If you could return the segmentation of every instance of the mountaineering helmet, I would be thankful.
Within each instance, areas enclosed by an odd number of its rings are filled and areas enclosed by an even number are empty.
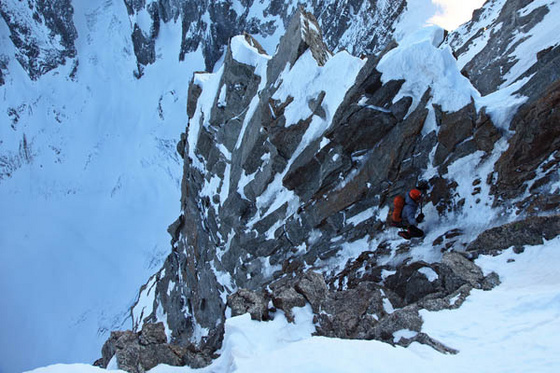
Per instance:
[[[409,192],[409,196],[415,201],[418,202],[420,200],[421,196],[422,193],[417,189],[413,189]]]

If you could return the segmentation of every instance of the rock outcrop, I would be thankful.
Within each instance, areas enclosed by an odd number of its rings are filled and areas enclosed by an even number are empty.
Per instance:
[[[522,106],[512,121],[511,128],[515,133],[509,141],[509,147],[502,155],[495,166],[497,177],[493,192],[503,200],[507,200],[528,194],[518,205],[520,209],[532,212],[547,211],[555,211],[560,205],[560,197],[558,188],[554,189],[550,186],[560,180],[560,129],[558,125],[560,121],[560,79],[549,86],[540,99]]]
[[[485,276],[477,266],[459,253],[445,253],[441,263],[432,265],[424,262],[400,265],[386,278],[371,279],[367,274],[363,264],[368,261],[359,260],[347,264],[347,268],[336,276],[336,281],[329,286],[322,275],[313,271],[300,271],[293,277],[280,279],[267,285],[269,291],[251,292],[242,289],[229,297],[228,305],[234,310],[239,310],[238,299],[244,299],[247,305],[243,307],[251,314],[253,319],[262,319],[262,306],[272,299],[276,311],[281,309],[289,320],[293,320],[292,309],[310,304],[315,315],[316,335],[348,339],[374,339],[393,344],[408,346],[412,341],[406,338],[397,338],[395,333],[405,330],[416,332],[415,341],[429,345],[444,353],[457,353],[454,349],[447,347],[421,332],[423,321],[419,314],[421,308],[433,311],[457,308],[462,304],[472,289],[490,290],[500,283],[496,273]],[[358,274],[363,275],[348,282],[346,276]],[[251,312],[256,304],[260,305],[256,314]]]
[[[498,205],[514,200],[518,211],[536,213],[557,209],[560,202],[559,190],[552,187],[558,179],[558,135],[557,125],[560,121],[557,110],[560,106],[558,99],[560,75],[560,48],[551,42],[550,38],[538,32],[543,22],[554,23],[551,12],[553,4],[537,3],[525,0],[491,0],[473,14],[473,19],[448,35],[446,43],[454,49],[463,72],[484,96],[502,88],[515,87],[515,94],[523,98],[521,107],[510,107],[512,120],[509,128],[513,133],[508,147],[496,164],[492,182],[492,193],[497,197],[493,204]],[[483,141],[486,148],[491,144],[488,140],[497,140],[494,135],[485,130],[490,136]]]
[[[206,366],[212,358],[199,351],[190,350],[183,347],[167,343],[167,338],[163,323],[149,324],[144,325],[141,331],[137,333],[129,331],[118,332],[113,332],[102,348],[102,358],[95,362],[95,366],[108,367],[112,359],[116,359],[116,364],[119,368],[128,372],[141,373],[145,372],[153,368],[159,364],[165,364],[173,366],[181,366],[188,365],[194,368]]]

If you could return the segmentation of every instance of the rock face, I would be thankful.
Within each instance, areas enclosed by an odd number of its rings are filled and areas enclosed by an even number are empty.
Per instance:
[[[329,266],[345,243],[367,238],[382,231],[385,217],[374,212],[396,195],[413,185],[429,161],[428,154],[437,144],[437,134],[421,135],[428,112],[426,106],[431,96],[428,89],[414,109],[410,96],[395,100],[403,81],[382,82],[382,74],[375,68],[384,54],[364,61],[344,54],[333,56],[322,40],[321,30],[312,15],[300,9],[295,15],[272,58],[264,55],[257,42],[247,34],[233,39],[227,52],[222,70],[214,74],[195,74],[189,90],[189,126],[178,147],[185,160],[182,205],[183,214],[171,227],[173,250],[162,268],[140,292],[147,299],[132,310],[136,332],[147,323],[165,322],[169,331],[169,343],[210,355],[219,348],[224,330],[226,298],[234,314],[249,311],[254,319],[268,319],[268,301],[291,317],[290,309],[310,303],[316,312],[328,311],[321,323],[322,335],[388,340],[390,334],[403,326],[401,320],[410,320],[410,329],[420,331],[419,300],[430,294],[442,292],[443,285],[419,285],[412,293],[397,286],[401,279],[389,282],[393,288],[350,275],[357,286],[330,293],[321,274],[307,272],[294,283],[290,281],[291,273],[301,273],[302,268]],[[290,75],[290,69],[311,68],[317,81],[328,72],[327,81],[332,83],[331,59],[336,67],[336,58],[346,58],[345,68],[355,74],[339,81],[340,86],[317,89],[309,85],[303,96],[287,88],[296,83]],[[475,131],[476,111],[472,107],[455,115],[457,121],[464,122],[469,118],[469,135]],[[380,326],[366,311],[375,298],[378,314],[388,318]],[[387,296],[392,297],[395,305],[407,308],[390,315],[382,307]],[[341,306],[350,299],[357,302],[351,314],[343,315]],[[355,222],[348,218],[361,214],[367,217]],[[304,100],[303,112],[294,113],[292,107],[300,107]],[[380,249],[375,258],[389,255]],[[268,296],[263,289],[267,284],[272,291]],[[160,309],[167,317],[160,321]],[[244,289],[231,296],[234,289]]]
[[[17,50],[16,58],[29,75],[33,81],[43,74],[76,57],[76,50],[74,42],[78,35],[73,22],[73,8],[70,0],[56,0],[52,1],[42,0],[31,0],[27,1],[0,2],[0,14],[10,29],[10,38]],[[0,72],[0,81],[3,76]]]
[[[485,277],[465,249],[469,243],[462,227],[449,230],[433,240],[434,262],[414,260],[414,243],[397,241],[386,232],[386,217],[395,195],[404,193],[426,175],[430,177],[426,203],[442,216],[460,217],[464,208],[489,208],[485,202],[495,196],[496,208],[507,208],[514,204],[521,215],[532,211],[519,196],[523,191],[518,182],[528,182],[546,198],[557,196],[559,192],[545,188],[557,182],[557,136],[548,121],[557,119],[556,84],[545,94],[528,99],[511,122],[515,134],[509,139],[507,152],[494,143],[507,144],[503,134],[510,121],[493,117],[472,95],[451,111],[437,101],[439,85],[406,88],[406,79],[388,79],[382,64],[400,46],[390,42],[380,53],[363,60],[343,52],[336,54],[329,51],[317,19],[300,7],[288,25],[274,56],[267,56],[257,41],[247,34],[231,39],[222,67],[215,73],[196,73],[191,81],[187,106],[189,124],[177,147],[185,162],[180,216],[170,228],[172,251],[159,272],[141,289],[139,302],[132,310],[135,336],[146,325],[164,322],[169,344],[188,351],[198,351],[205,363],[220,348],[228,306],[234,316],[248,311],[254,320],[266,320],[274,316],[274,309],[282,309],[290,321],[293,308],[310,304],[316,317],[317,334],[334,337],[375,339],[407,346],[417,340],[445,353],[457,352],[423,333],[420,309],[437,310],[459,307],[473,288],[489,290],[500,282],[496,274]],[[487,231],[490,240],[499,241],[512,230]],[[433,45],[435,39],[421,45],[451,57],[450,51]],[[417,332],[413,338],[396,338],[402,328]],[[531,159],[520,174],[517,162]],[[518,14],[520,4],[502,11]],[[453,64],[449,73],[464,79]],[[537,117],[539,124],[536,130],[528,124]],[[137,4],[129,1],[131,11],[140,11]],[[340,258],[352,258],[344,265]]]
[[[367,275],[355,279],[341,288],[339,285],[348,274],[367,273],[363,266],[373,258],[349,263],[346,269],[329,286],[322,275],[312,271],[300,271],[293,277],[280,279],[269,284],[270,293],[266,292],[259,296],[253,292],[249,298],[246,290],[239,291],[229,298],[228,304],[235,310],[236,299],[240,297],[244,299],[259,298],[258,304],[265,304],[267,299],[272,299],[275,307],[284,311],[290,321],[292,318],[292,309],[309,303],[315,315],[317,330],[316,335],[348,339],[374,339],[405,346],[415,341],[429,345],[444,353],[453,353],[457,352],[421,332],[423,321],[419,314],[420,309],[437,310],[458,308],[463,302],[473,288],[489,290],[500,283],[495,273],[485,277],[480,269],[462,255],[457,253],[446,253],[441,263],[432,265],[424,262],[417,262],[400,266],[389,277],[373,280]],[[416,332],[416,336],[412,340],[405,338],[396,338],[395,333],[404,329]]]
[[[276,45],[296,8],[296,4],[290,1],[274,0],[264,5],[255,1],[231,0],[217,2],[206,0],[121,0],[129,16],[131,28],[130,33],[137,64],[136,76],[141,78],[145,66],[157,62],[156,47],[162,26],[176,24],[181,33],[181,46],[176,52],[179,59],[184,60],[186,55],[201,50],[208,71],[212,71],[215,63],[222,57],[231,38],[244,32],[270,39],[270,45]],[[75,69],[79,67],[74,42],[78,35],[73,22],[73,8],[70,0],[31,0],[26,2],[22,1],[1,2],[0,13],[10,29],[11,38],[17,50],[17,59],[33,80],[74,58]],[[392,40],[395,24],[403,12],[407,11],[406,0],[392,0],[380,1],[354,0],[343,2],[332,0],[314,0],[305,4],[308,9],[322,9],[318,22],[324,31],[324,39],[329,48],[336,50],[346,49],[357,55],[378,53]],[[0,60],[0,84],[2,84],[6,70],[5,61]]]
[[[550,185],[559,181],[560,143],[560,110],[560,79],[550,86],[540,99],[522,106],[512,122],[511,127],[515,132],[509,142],[509,147],[502,155],[496,164],[497,179],[493,192],[504,199],[509,199],[520,196],[523,192],[529,192],[529,196],[519,203],[519,207],[529,209],[533,212],[552,210],[556,210],[560,204],[560,195]]]
[[[525,98],[520,108],[512,107],[512,120],[509,129],[514,132],[507,149],[496,164],[492,193],[497,197],[495,204],[516,199],[516,208],[534,213],[556,209],[560,202],[559,192],[551,186],[558,180],[558,132],[556,124],[560,122],[558,115],[558,99],[560,72],[560,48],[550,43],[550,38],[535,32],[543,22],[552,22],[551,8],[552,4],[538,3],[526,0],[491,0],[473,14],[473,19],[448,35],[446,43],[454,49],[463,72],[483,96],[501,88],[517,86],[515,93]],[[490,133],[490,140],[496,137]],[[485,139],[485,146],[491,144]]]

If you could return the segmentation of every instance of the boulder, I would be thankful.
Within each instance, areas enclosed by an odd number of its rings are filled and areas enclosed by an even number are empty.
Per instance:
[[[246,313],[250,313],[251,319],[261,321],[269,319],[268,310],[268,299],[261,294],[245,289],[239,289],[238,291],[228,297],[227,305],[231,308],[232,316],[237,316]]]

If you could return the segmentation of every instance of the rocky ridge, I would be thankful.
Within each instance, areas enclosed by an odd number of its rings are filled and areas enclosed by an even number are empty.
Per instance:
[[[317,19],[301,8],[290,22],[274,56],[269,58],[249,34],[231,40],[222,69],[214,74],[196,73],[190,85],[187,109],[190,124],[177,147],[185,161],[181,215],[169,229],[173,249],[161,270],[141,290],[139,303],[132,309],[135,331],[125,334],[132,344],[118,342],[124,336],[116,333],[107,343],[101,365],[105,364],[116,354],[119,367],[133,355],[146,325],[163,323],[167,338],[156,344],[165,351],[178,345],[179,359],[162,356],[160,362],[177,365],[193,362],[184,351],[196,351],[196,362],[209,362],[222,342],[227,307],[234,315],[250,311],[252,318],[265,321],[282,309],[290,319],[291,309],[309,303],[314,311],[318,334],[332,337],[374,339],[406,345],[418,340],[446,353],[457,352],[422,333],[419,309],[435,310],[460,306],[471,289],[490,289],[500,282],[495,274],[484,277],[471,259],[480,253],[496,253],[510,246],[493,247],[491,243],[510,235],[513,245],[519,246],[557,235],[558,189],[552,187],[558,180],[557,145],[550,124],[557,110],[555,82],[536,99],[527,100],[510,122],[515,133],[511,138],[473,98],[460,109],[453,112],[434,102],[437,87],[428,87],[417,97],[399,94],[406,80],[385,80],[379,63],[398,46],[392,43],[381,53],[362,60],[340,53],[334,55],[326,48]],[[430,170],[429,207],[443,219],[451,219],[469,209],[490,209],[492,203],[495,211],[522,216],[521,221],[483,232],[475,241],[460,228],[443,232],[432,241],[434,261],[414,260],[414,244],[400,243],[385,231],[387,207],[395,195],[404,193]],[[315,82],[340,59],[344,59],[348,76],[328,87]],[[295,83],[290,73],[314,65],[318,68],[308,70],[318,88],[310,84],[302,97],[291,85]],[[479,169],[466,179],[453,172],[458,162],[476,155]],[[350,245],[361,246],[361,254],[341,265],[339,258]],[[395,340],[394,332],[403,329],[414,330],[416,337]],[[515,161],[537,154],[521,171]],[[151,363],[134,363],[131,371],[148,370]],[[519,182],[536,192],[527,197]],[[525,217],[538,212],[542,217]],[[495,146],[504,143],[507,151]]]

